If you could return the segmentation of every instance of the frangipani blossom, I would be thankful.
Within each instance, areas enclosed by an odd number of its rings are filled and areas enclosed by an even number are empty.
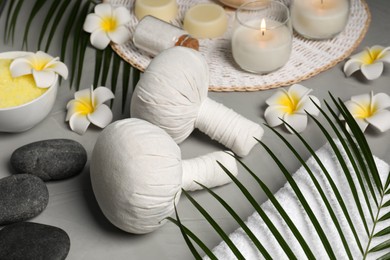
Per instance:
[[[119,7],[115,8],[108,4],[97,4],[94,9],[95,13],[88,14],[84,23],[83,28],[87,32],[91,33],[90,40],[92,45],[98,49],[102,49],[106,48],[111,41],[118,44],[122,44],[130,40],[131,35],[129,30],[125,26],[131,19],[130,11],[123,7]]]
[[[390,47],[385,48],[376,44],[374,47],[368,48],[361,52],[351,56],[349,60],[345,63],[344,68],[344,72],[348,77],[360,69],[362,73],[368,80],[373,80],[379,78],[383,71],[384,66],[383,63],[384,62],[390,63]]]
[[[111,122],[113,117],[112,112],[108,106],[102,103],[114,98],[112,91],[107,88],[103,87],[99,87],[94,90],[92,85],[90,89],[85,89],[78,91],[74,94],[75,99],[68,102],[67,106],[67,110],[66,121],[69,121],[70,128],[75,132],[81,135],[84,134],[90,124],[91,123],[101,128],[105,127]]]
[[[320,101],[316,97],[309,94],[312,90],[298,84],[293,84],[288,90],[282,89],[278,90],[276,93],[266,100],[266,102],[269,106],[265,111],[264,115],[267,122],[271,127],[274,127],[282,124],[282,119],[292,126],[297,132],[302,132],[306,128],[308,119],[305,111],[313,115],[319,115],[319,110],[313,102],[320,106]],[[287,128],[292,134],[292,130],[288,127]]]
[[[372,92],[364,94],[351,97],[351,100],[344,102],[349,111],[352,115],[362,131],[364,132],[369,124],[370,124],[380,131],[384,132],[390,129],[390,111],[385,109],[390,107],[390,96],[384,93],[379,93],[375,95]],[[347,124],[348,131],[349,128]]]
[[[59,74],[66,80],[68,76],[68,71],[67,67],[64,63],[60,62],[58,57],[54,58],[51,56],[41,51],[36,52],[38,53],[32,53],[22,57],[14,59],[10,66],[10,71],[13,78],[18,77],[26,75],[32,74],[33,77],[37,86],[41,88],[47,88],[53,85],[57,80]]]

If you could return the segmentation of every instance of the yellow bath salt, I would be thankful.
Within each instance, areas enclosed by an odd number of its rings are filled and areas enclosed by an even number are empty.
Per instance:
[[[32,75],[27,75],[14,78],[11,75],[9,68],[12,60],[8,59],[0,59],[0,108],[7,108],[21,105],[29,102],[37,98],[48,90],[44,88],[37,88]]]

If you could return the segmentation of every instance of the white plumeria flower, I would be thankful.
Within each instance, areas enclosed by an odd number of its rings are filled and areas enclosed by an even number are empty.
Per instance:
[[[266,102],[269,106],[265,111],[264,115],[267,122],[271,127],[274,127],[282,124],[282,119],[287,123],[291,125],[297,132],[302,132],[306,128],[308,119],[305,111],[313,115],[319,115],[319,110],[313,102],[320,106],[320,101],[316,97],[308,94],[313,90],[298,84],[293,84],[288,90],[282,89],[278,90],[276,93],[266,100]],[[294,132],[288,127],[286,128],[292,133]]]
[[[390,47],[385,48],[376,44],[374,47],[368,48],[361,52],[351,56],[349,60],[345,63],[344,68],[344,72],[348,77],[360,69],[362,73],[368,80],[373,80],[379,78],[383,71],[384,66],[383,63],[384,62],[390,63]]]
[[[91,44],[95,47],[99,49],[105,49],[111,41],[118,44],[122,44],[130,40],[131,35],[129,30],[125,26],[126,23],[130,22],[131,18],[130,12],[124,7],[119,7],[115,8],[108,4],[97,4],[94,9],[95,13],[88,14],[84,23],[83,29],[91,34],[90,38]]]
[[[375,95],[372,92],[351,97],[351,100],[345,102],[346,107],[352,115],[362,131],[363,133],[369,124],[370,124],[380,131],[384,132],[390,129],[390,111],[385,109],[390,107],[390,96],[384,93],[379,93]],[[350,131],[348,124],[346,128]]]
[[[75,132],[81,135],[84,134],[90,124],[91,123],[101,128],[105,127],[111,122],[113,117],[112,112],[108,106],[103,103],[115,97],[112,91],[105,87],[99,87],[94,90],[92,85],[90,89],[85,89],[78,91],[74,94],[75,99],[68,102],[67,106],[67,110],[66,121],[69,121],[70,128]]]
[[[59,74],[66,80],[68,76],[68,71],[67,67],[64,63],[60,62],[58,57],[54,58],[51,56],[41,51],[36,52],[38,53],[31,53],[19,58],[14,59],[10,66],[10,71],[13,78],[18,77],[26,75],[32,74],[33,77],[37,86],[41,88],[47,88],[53,85],[57,80]]]

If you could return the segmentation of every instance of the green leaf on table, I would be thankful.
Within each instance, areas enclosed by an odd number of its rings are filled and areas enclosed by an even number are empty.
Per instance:
[[[206,254],[210,259],[214,260],[218,260],[217,258],[207,246],[190,230],[185,226],[180,223],[179,220],[174,219],[170,217],[167,217],[167,220],[171,221],[173,223],[180,228],[181,228],[181,231],[184,231],[184,235],[183,236],[187,237],[187,236],[191,238]],[[197,257],[197,251],[194,256],[195,257]]]
[[[12,14],[13,7],[16,2],[17,1],[7,1],[5,2],[10,2],[9,6],[8,6],[6,18],[4,29],[4,34],[3,39],[4,37],[4,43],[6,43],[8,42],[8,38],[9,36],[7,32],[8,32],[9,28],[9,23],[11,19],[10,18]],[[4,7],[5,9],[5,6]]]
[[[248,201],[254,208],[259,215],[267,226],[279,244],[282,249],[289,258],[290,259],[297,259],[297,258],[288,244],[279,231],[275,226],[268,216],[257,202],[250,192],[247,189],[228,169],[219,162],[217,161],[219,165],[225,172],[240,190]]]
[[[240,260],[245,260],[244,256],[242,254],[228,236],[223,230],[204,208],[197,202],[196,202],[190,194],[183,189],[182,188],[182,192],[197,209],[205,218],[210,224],[213,228],[221,237],[225,242],[236,257]]]
[[[51,21],[54,16],[53,14],[55,14],[57,9],[60,5],[60,0],[54,0],[51,5],[46,14],[46,16],[43,22],[41,30],[39,35],[38,44],[38,49],[41,49],[41,46],[45,35]]]
[[[390,252],[388,253],[387,253],[384,255],[376,259],[379,260],[390,260]]]
[[[111,48],[107,48],[104,52],[104,61],[102,69],[101,83],[100,84],[101,86],[105,86],[107,81],[107,78],[108,76],[111,63],[112,57],[113,52]]]
[[[374,237],[378,237],[383,236],[390,234],[390,226],[388,227],[387,227],[380,231],[375,234]]]
[[[390,212],[388,212],[384,215],[378,220],[379,222],[390,219]]]
[[[351,130],[353,135],[356,139],[363,154],[370,171],[375,183],[379,193],[382,191],[383,187],[380,179],[378,170],[375,163],[371,150],[363,133],[351,114],[341,99],[338,99],[338,103],[334,97],[330,94],[333,101],[346,121]]]
[[[381,251],[385,249],[389,249],[390,247],[390,239],[388,240],[387,240],[383,242],[372,248],[369,252],[376,252]]]
[[[82,1],[76,1],[74,5],[73,6],[72,10],[71,10],[66,23],[62,39],[61,49],[61,53],[60,57],[62,61],[65,61],[65,56],[67,47],[67,43],[74,24],[75,24],[76,19],[73,18],[78,16],[77,15],[77,14],[80,8],[81,4]]]
[[[177,220],[178,225],[181,231],[182,235],[184,238],[193,255],[194,257],[195,255],[195,259],[202,259],[202,258],[195,248],[187,235],[183,225],[182,224],[178,214],[176,204],[174,204],[175,215]]]
[[[271,260],[272,258],[262,244],[239,216],[229,204],[218,195],[210,189],[202,184],[198,182],[194,181],[199,185],[215,198],[229,213],[241,227],[251,240],[259,251],[261,252],[265,259],[267,259]]]
[[[96,88],[98,87],[98,83],[100,75],[102,65],[103,57],[103,50],[100,50],[96,49],[95,52],[95,65],[94,74],[93,87]]]
[[[300,244],[307,257],[310,259],[315,257],[313,253],[305,240],[291,219],[284,209],[280,204],[276,198],[271,191],[259,177],[245,164],[236,156],[234,156],[235,158],[246,170],[255,180],[259,186],[265,193],[271,202],[273,206],[277,209],[279,213],[288,226],[295,237]]]
[[[323,123],[311,115],[308,115],[317,125],[328,142],[337,163],[341,169],[341,173],[348,183],[346,187],[338,187],[321,160],[305,139],[286,122],[285,123],[301,141],[310,153],[328,182],[327,192],[333,193],[335,200],[328,199],[323,188],[296,148],[291,145],[283,136],[274,129],[270,128],[286,145],[305,169],[319,195],[317,199],[327,208],[327,213],[332,220],[339,234],[340,240],[343,244],[345,252],[349,259],[356,257],[351,253],[350,246],[352,242],[358,247],[364,260],[371,252],[389,249],[389,242],[384,242],[370,249],[371,242],[374,237],[390,237],[390,226],[374,234],[375,228],[380,221],[388,221],[390,217],[390,212],[385,214],[380,219],[372,217],[374,212],[379,215],[383,209],[389,206],[389,201],[384,201],[384,197],[389,188],[390,176],[382,187],[382,182],[378,181],[379,173],[367,141],[353,118],[346,109],[341,100],[337,100],[331,97],[335,104],[341,111],[351,129],[352,136],[346,129],[344,124],[325,100],[329,114],[319,107],[321,114],[325,117],[326,121],[336,135],[341,145],[337,144]],[[322,242],[327,251],[329,259],[337,259],[332,247],[333,241],[327,239],[308,203],[305,199],[300,188],[291,176],[281,161],[264,142],[258,140],[270,155],[285,176],[301,206],[305,214],[310,218],[318,236],[324,235]],[[259,205],[244,185],[223,166],[218,163],[244,195],[247,200],[253,205],[256,211],[271,232],[274,239],[279,242],[280,249],[286,250],[282,248],[284,239],[278,237],[279,232],[264,213]],[[238,157],[234,156],[239,163],[251,174],[268,197],[270,201],[292,233],[296,236],[297,241],[299,241],[299,231],[295,233],[293,224],[289,225],[289,216],[282,216],[286,212],[269,189]],[[341,193],[341,188],[344,193],[351,198],[359,213],[355,216],[351,216]],[[221,205],[229,212],[234,220],[236,212],[220,197],[199,183],[209,193],[218,200]],[[347,226],[355,237],[354,241],[347,241],[345,233],[350,231],[341,226],[340,217],[347,221]],[[358,234],[355,225],[360,225],[364,226],[365,233]],[[390,255],[387,253],[379,259],[387,259]],[[286,253],[289,258],[294,258],[295,254],[291,251],[292,255]],[[335,210],[342,210],[341,215],[336,215]],[[302,250],[305,245],[305,241],[302,237]],[[305,254],[309,259],[316,258]],[[367,220],[374,222],[368,225]],[[315,256],[315,252],[307,251]],[[210,223],[211,219],[205,219]],[[362,210],[366,207],[368,211]],[[347,163],[351,165],[351,170]],[[290,250],[287,244],[287,250]]]
[[[71,0],[64,0],[60,2],[62,3],[60,6],[57,12],[53,21],[51,29],[47,38],[46,44],[45,51],[48,52],[51,42],[55,33],[58,29],[59,24],[62,18],[66,11],[66,10],[70,4]]]
[[[31,26],[33,20],[44,5],[46,1],[47,0],[37,0],[32,8],[31,12],[25,27],[23,39],[23,42],[22,49],[25,45],[27,50],[28,48],[27,42],[28,36],[28,34],[30,30],[30,26]]]
[[[9,25],[8,32],[8,38],[11,37],[11,40],[13,44],[14,42],[15,30],[18,16],[24,1],[25,0],[19,0],[16,4],[15,8],[12,15]]]
[[[122,114],[124,113],[126,104],[127,97],[129,89],[130,76],[131,74],[134,78],[133,67],[129,63],[125,62],[124,62],[122,78]]]

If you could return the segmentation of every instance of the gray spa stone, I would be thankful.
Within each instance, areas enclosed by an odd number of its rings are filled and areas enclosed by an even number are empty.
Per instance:
[[[49,198],[49,194],[45,183],[39,178],[35,176],[27,174],[17,174],[19,175],[14,175],[0,179],[0,225],[23,221],[34,217],[40,214],[47,206]]]
[[[39,177],[44,181],[65,179],[80,173],[83,169],[87,160],[87,155],[86,151],[82,145],[75,141],[67,139],[51,139],[36,142],[25,145],[15,150],[12,155],[10,161],[11,165],[17,173],[28,173]]]
[[[57,227],[35,223],[27,222],[21,222],[4,227],[0,232],[0,259],[5,260],[23,260],[27,259],[54,260],[61,260],[65,259],[69,252],[70,246],[70,241],[69,237],[65,231]]]

